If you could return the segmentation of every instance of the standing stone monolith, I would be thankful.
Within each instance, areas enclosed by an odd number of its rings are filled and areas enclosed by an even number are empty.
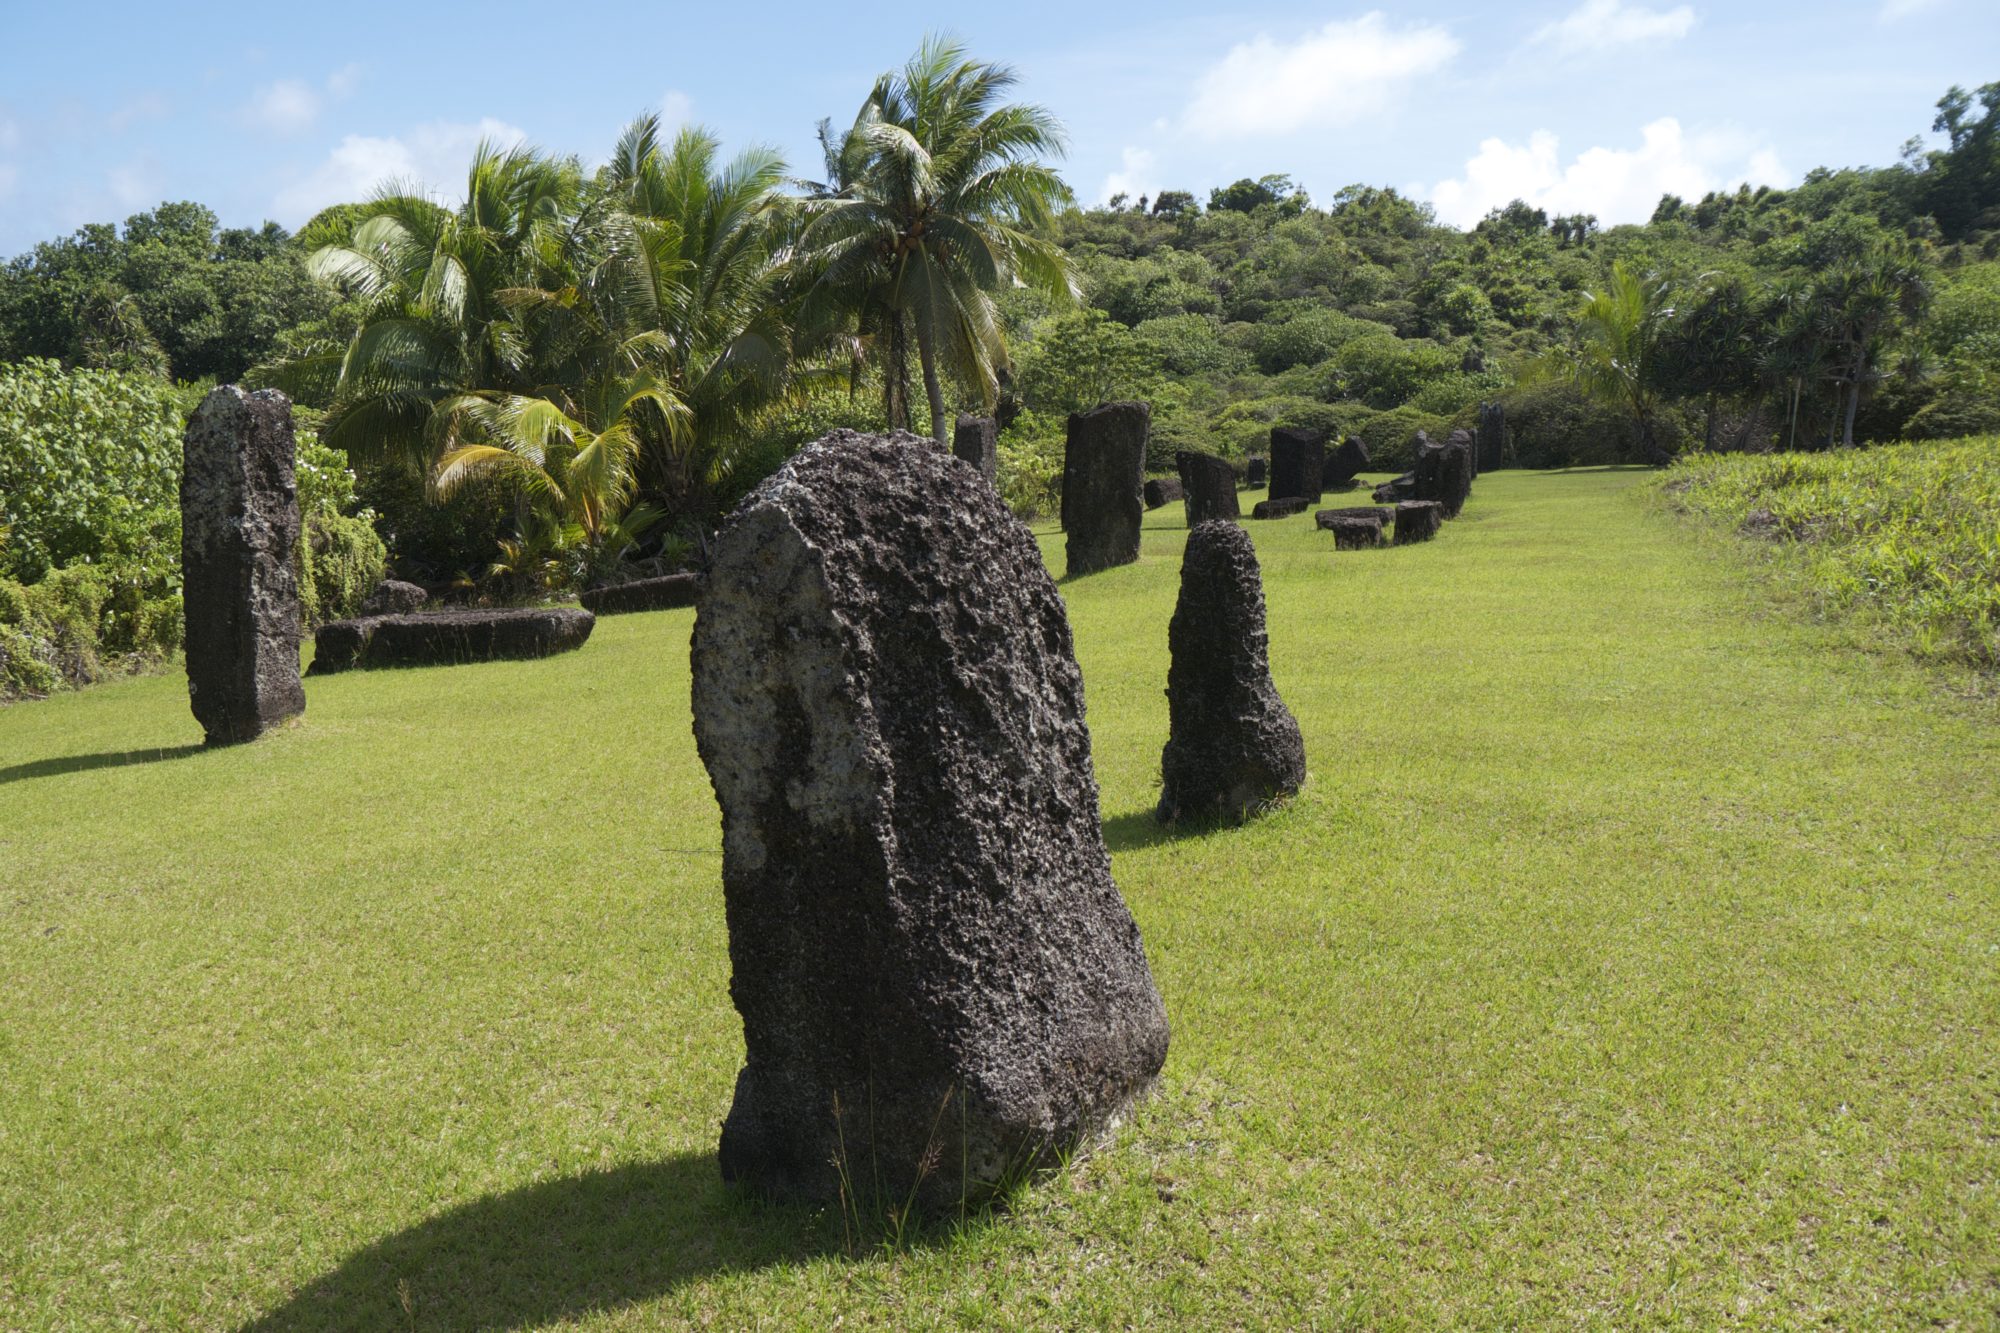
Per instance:
[[[1253,489],[1262,488],[1267,484],[1267,460],[1260,456],[1252,456],[1245,461],[1245,484]]]
[[[1439,502],[1446,520],[1457,517],[1470,494],[1471,484],[1471,437],[1460,431],[1443,444],[1433,444],[1426,441],[1419,451],[1414,474],[1415,482],[1411,498]]]
[[[1441,503],[1434,501],[1417,500],[1400,502],[1395,505],[1394,527],[1394,543],[1399,546],[1432,539],[1440,532],[1443,519]]]
[[[1110,876],[1071,628],[1033,537],[989,487],[966,487],[917,437],[837,431],[804,449],[743,501],[715,540],[692,640],[694,732],[722,811],[724,892],[735,1004],[742,1018],[747,1056],[720,1139],[721,1173],[770,1194],[831,1203],[860,1192],[893,1207],[947,1208],[1092,1144],[1151,1086],[1166,1056],[1169,1029],[1136,926]]]
[[[1270,674],[1265,608],[1260,571],[1251,537],[1238,525],[1218,521],[1198,525],[1188,536],[1177,606],[1169,627],[1170,664],[1168,682],[1170,737],[1162,754],[1162,794],[1155,813],[1160,823],[1225,816],[1239,819],[1299,790],[1307,775],[1299,725],[1278,694]]]
[[[1477,438],[1479,472],[1497,471],[1503,465],[1505,421],[1504,407],[1498,403],[1485,403],[1480,405]]]
[[[1187,526],[1192,528],[1203,522],[1218,519],[1237,520],[1241,515],[1234,470],[1226,460],[1202,452],[1184,450],[1176,453],[1176,465],[1182,482]]]
[[[273,389],[249,393],[232,384],[213,389],[193,414],[184,434],[181,500],[186,669],[192,710],[211,746],[248,741],[306,709],[300,670],[301,605],[297,563],[300,557],[301,521],[295,483],[295,447],[289,399]]]
[[[997,442],[998,426],[995,418],[961,413],[956,419],[952,454],[976,467],[990,483],[997,477]]]
[[[1338,447],[1327,454],[1324,475],[1327,489],[1345,487],[1370,465],[1371,459],[1365,443],[1356,437],[1348,436]]]
[[[1324,434],[1318,431],[1294,427],[1274,427],[1271,432],[1271,477],[1269,499],[1302,497],[1310,504],[1317,504],[1323,495],[1325,461]]]
[[[1067,572],[1072,576],[1089,574],[1138,560],[1143,503],[1142,490],[1151,407],[1143,402],[1115,402],[1069,416],[1063,480],[1062,521],[1066,535]]]

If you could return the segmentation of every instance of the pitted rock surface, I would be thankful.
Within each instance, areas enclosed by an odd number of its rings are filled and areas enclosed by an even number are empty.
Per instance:
[[[676,573],[588,590],[580,594],[579,601],[585,609],[598,616],[690,607],[696,604],[701,584],[700,575],[693,573]]]
[[[1069,416],[1062,493],[1062,522],[1066,535],[1067,572],[1074,577],[1137,561],[1143,508],[1142,486],[1150,419],[1150,406],[1142,402],[1116,402]]]
[[[1102,836],[1082,687],[1064,607],[1031,535],[989,487],[965,487],[953,464],[909,436],[835,432],[805,449],[740,504],[715,541],[692,644],[694,732],[723,814],[723,876],[735,999],[747,1052],[720,1144],[722,1174],[774,1195],[836,1201],[843,1155],[852,1182],[898,1207],[913,1188],[922,1206],[952,1208],[1022,1169],[1089,1146],[1152,1084],[1166,1053],[1169,1031],[1137,929],[1113,882]]]
[[[954,433],[953,452],[956,457],[973,465],[989,483],[995,481],[997,474],[997,444],[998,424],[995,418],[961,413],[956,419]]]
[[[313,676],[353,669],[450,665],[545,657],[582,647],[594,627],[595,616],[590,611],[571,608],[532,608],[524,609],[457,609],[430,613],[370,616],[328,623],[316,630]]]
[[[1319,526],[1333,535],[1335,550],[1368,549],[1384,544],[1384,525],[1379,517],[1367,518],[1351,516],[1342,516],[1329,519],[1321,518]]]
[[[1241,515],[1234,470],[1226,460],[1196,451],[1179,451],[1176,455],[1176,463],[1183,489],[1187,527],[1191,528],[1202,522],[1218,519],[1237,520]]]
[[[1310,504],[1318,503],[1323,493],[1325,462],[1325,435],[1320,431],[1295,427],[1276,427],[1271,430],[1271,475],[1269,499],[1300,497]]]
[[[1170,667],[1167,691],[1171,733],[1162,755],[1162,795],[1155,814],[1162,823],[1186,818],[1243,817],[1300,789],[1307,775],[1300,727],[1277,693],[1269,671],[1266,620],[1260,570],[1250,536],[1237,524],[1217,521],[1203,524],[1190,531],[1183,563],[1179,600],[1169,628]]]
[[[192,711],[211,745],[249,741],[306,708],[299,664],[301,605],[297,574],[301,528],[295,481],[295,447],[289,399],[273,389],[249,393],[232,384],[212,389],[191,417],[185,431],[181,488],[186,671]]]
[[[411,613],[418,610],[428,602],[428,594],[422,586],[398,580],[382,580],[363,602],[360,608],[361,615],[370,616]]]

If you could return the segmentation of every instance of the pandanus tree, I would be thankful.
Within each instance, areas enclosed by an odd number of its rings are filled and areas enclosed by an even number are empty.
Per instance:
[[[1007,354],[992,293],[1019,283],[1066,301],[1076,295],[1078,282],[1063,250],[1040,235],[1071,192],[1044,159],[1064,150],[1063,131],[1045,109],[1003,100],[1018,78],[1008,67],[970,60],[961,45],[934,37],[899,71],[883,76],[841,139],[827,135],[829,179],[808,190],[798,247],[805,272],[801,320],[822,338],[845,326],[872,337],[883,369],[885,414],[891,427],[908,426],[907,342],[914,338],[934,435],[941,443],[949,438],[943,383],[950,376],[992,403]]]
[[[1853,446],[1856,415],[1864,389],[1882,379],[1882,357],[1898,327],[1914,324],[1928,305],[1931,295],[1930,277],[1920,255],[1908,244],[1887,241],[1857,259],[1839,265],[1816,285],[1820,326],[1829,347],[1832,367],[1842,398],[1840,417],[1841,443]]]

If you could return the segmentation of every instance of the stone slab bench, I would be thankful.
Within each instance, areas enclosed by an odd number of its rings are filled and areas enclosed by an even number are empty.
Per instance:
[[[461,664],[487,661],[541,658],[580,647],[589,637],[596,620],[592,612],[570,608],[535,608],[504,610],[454,610],[431,613],[365,617],[328,623],[317,630],[315,656],[309,675],[323,675],[351,669]]]
[[[578,598],[586,610],[598,616],[692,607],[696,602],[701,586],[700,575],[692,573],[679,573],[587,590]]]

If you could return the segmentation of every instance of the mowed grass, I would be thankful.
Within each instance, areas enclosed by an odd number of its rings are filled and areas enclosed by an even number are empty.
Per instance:
[[[951,1326],[1992,1326],[2000,1314],[2000,720],[1907,663],[1833,648],[1824,631],[1767,609],[1741,567],[1641,498],[1635,473],[1490,475],[1460,520],[1426,547],[1337,555],[1306,518],[1251,526],[1265,567],[1276,681],[1302,722],[1313,777],[1292,806],[1246,826],[1169,838],[1150,823],[1165,725],[1165,647],[1183,539],[1178,506],[1150,515],[1140,564],[1064,585],[1085,675],[1108,840],[1175,1027],[1161,1089],[1109,1149],[1027,1192],[1011,1215],[850,1256],[837,1219],[741,1200],[719,1184],[713,1150],[742,1050],[728,987],[716,810],[688,725],[687,612],[604,619],[583,651],[547,662],[315,678],[305,725],[247,747],[202,753],[178,676],[128,681],[0,714],[0,1327],[362,1328]]]

